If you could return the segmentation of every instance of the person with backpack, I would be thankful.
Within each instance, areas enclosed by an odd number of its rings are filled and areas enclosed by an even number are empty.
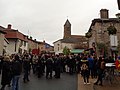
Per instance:
[[[83,76],[84,84],[90,84],[89,81],[89,70],[88,66],[89,68],[88,64],[89,66],[87,58],[85,56],[82,61],[81,72],[82,78]]]

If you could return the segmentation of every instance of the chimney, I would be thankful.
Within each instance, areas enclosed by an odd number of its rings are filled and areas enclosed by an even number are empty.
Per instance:
[[[43,43],[45,43],[45,40],[43,40]]]
[[[32,36],[30,36],[31,41],[32,40]]]
[[[28,36],[26,36],[27,38],[28,40]]]
[[[9,23],[7,29],[11,29],[12,25],[10,24]]]
[[[100,12],[100,18],[103,19],[108,19],[109,18],[109,14],[107,9],[101,9]]]

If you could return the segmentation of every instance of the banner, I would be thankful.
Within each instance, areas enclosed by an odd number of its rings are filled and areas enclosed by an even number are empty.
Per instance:
[[[39,49],[33,49],[32,51],[32,55],[33,54],[39,55],[40,51]]]
[[[120,60],[119,59],[115,61],[116,68],[119,72],[120,70]]]

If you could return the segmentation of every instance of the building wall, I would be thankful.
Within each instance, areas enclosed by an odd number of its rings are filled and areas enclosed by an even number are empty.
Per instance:
[[[4,54],[3,53],[4,43],[4,34],[0,33],[0,55]]]
[[[118,42],[120,42],[120,20],[119,23],[116,23],[115,26],[117,30],[117,34]]]
[[[34,49],[38,49],[39,47],[39,43],[31,39],[28,39],[28,51],[32,50],[31,51]]]
[[[23,40],[15,39],[8,39],[9,43],[8,47],[7,48],[7,53],[10,54],[19,53],[19,49],[21,49],[21,55],[25,50],[26,52],[28,48],[28,44],[25,40],[26,44],[24,47],[24,42]],[[21,44],[21,40],[23,43],[23,44]]]
[[[61,41],[58,41],[54,43],[54,52],[57,52],[61,50],[62,49],[62,45]]]
[[[9,43],[7,53],[9,54],[13,54],[17,52],[17,46],[16,48],[16,52],[15,49],[15,40],[13,39],[8,39]]]
[[[54,52],[58,54],[58,53],[62,53],[63,50],[65,46],[71,50],[74,49],[75,45],[74,43],[61,43],[61,41],[58,41],[54,43]]]
[[[40,45],[39,43],[39,47],[38,45],[40,51],[45,51],[45,46],[42,42]]]
[[[18,39],[17,46],[17,51],[18,53],[20,48],[22,52],[21,53],[27,52],[28,50],[28,42],[27,41],[19,40]]]
[[[74,49],[75,44],[71,43],[62,43],[62,50],[63,50],[65,46],[71,50]]]
[[[94,42],[98,43],[102,43],[109,42],[109,36],[107,30],[107,29],[109,26],[109,24],[107,23],[100,24],[102,23],[96,23],[92,28],[92,32],[91,30],[92,34],[92,37],[88,40],[90,41],[89,44],[89,48],[92,48],[92,43]]]
[[[93,37],[89,38],[89,48],[92,48],[93,47],[92,44],[94,42],[96,47],[96,51],[98,55],[96,56],[99,56],[100,55],[98,47],[98,43],[103,43],[105,46],[106,52],[107,50],[108,55],[111,55],[116,49],[117,51],[118,49],[119,52],[118,47],[119,45],[119,49],[120,49],[120,19],[119,17],[115,18],[109,18],[109,13],[108,11],[110,10],[105,9],[101,9],[100,12],[100,17],[99,19],[95,19],[93,20],[89,30],[90,32],[91,30],[92,36]],[[108,33],[107,28],[110,26],[114,26],[117,30],[117,32],[115,36],[117,36],[116,40],[117,40],[118,45],[117,48],[116,46],[112,47],[114,46],[111,46],[110,35]],[[119,16],[119,12],[118,14],[115,15],[118,16]],[[111,49],[114,48],[114,50]]]
[[[110,53],[110,48],[111,50],[110,41],[110,37],[108,33],[107,29],[110,25],[114,25],[114,26],[117,30],[117,35],[116,33],[117,37],[119,43],[120,41],[120,23],[110,22],[104,23],[106,22],[99,23],[101,22],[96,22],[94,26],[92,26],[92,31],[91,29],[92,35],[92,36],[89,40],[89,48],[92,48],[92,43],[95,42],[96,44],[99,43],[104,43],[106,45],[108,52],[109,55]]]
[[[4,49],[6,54],[8,54],[7,51],[8,51],[8,47],[9,43],[7,39],[4,39]]]

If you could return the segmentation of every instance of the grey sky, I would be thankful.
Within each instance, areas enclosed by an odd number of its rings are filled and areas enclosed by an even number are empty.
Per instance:
[[[62,38],[63,36],[63,26],[68,16],[69,21],[71,22],[72,28],[72,34],[77,35],[84,35],[88,30],[92,20],[95,18],[99,18],[99,13],[100,9],[105,8],[109,10],[109,17],[115,17],[115,14],[119,12],[117,4],[117,0],[0,0],[0,25],[6,27],[7,27],[8,24],[12,24],[12,26],[14,29],[18,29],[18,30],[26,35],[30,34],[34,38],[40,41],[46,40],[45,41],[51,44],[55,41]]]

